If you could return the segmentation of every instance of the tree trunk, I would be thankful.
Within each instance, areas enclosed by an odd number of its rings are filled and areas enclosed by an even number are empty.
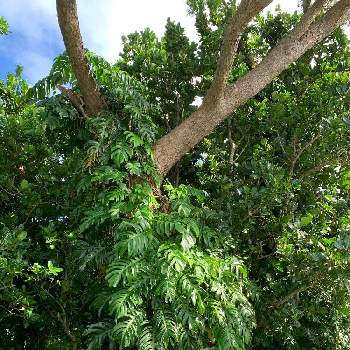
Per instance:
[[[105,104],[103,99],[97,88],[96,82],[91,75],[89,65],[85,55],[82,38],[80,33],[76,1],[74,0],[56,0],[56,3],[58,19],[65,46],[69,56],[73,71],[77,79],[79,88],[80,88],[85,106],[83,106],[87,115],[95,115],[103,109]]]

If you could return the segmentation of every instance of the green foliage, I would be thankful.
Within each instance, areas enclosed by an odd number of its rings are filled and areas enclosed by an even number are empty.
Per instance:
[[[86,334],[91,337],[90,348],[98,346],[107,336],[116,341],[123,348],[137,346],[142,349],[188,347],[205,347],[210,343],[217,344],[218,349],[223,348],[220,344],[226,337],[234,340],[232,348],[243,348],[250,340],[250,330],[254,324],[254,314],[247,299],[243,293],[246,283],[246,271],[241,261],[234,257],[226,257],[219,244],[215,245],[212,240],[218,235],[205,224],[205,214],[208,209],[199,207],[205,204],[203,192],[182,186],[175,188],[167,186],[169,202],[167,211],[163,213],[153,187],[155,173],[150,157],[150,146],[144,138],[132,131],[118,131],[118,125],[107,119],[92,119],[88,122],[98,131],[98,137],[88,148],[82,171],[87,173],[77,185],[78,200],[81,204],[79,210],[82,216],[79,231],[87,237],[97,231],[104,237],[114,238],[113,258],[107,270],[106,278],[110,288],[104,298],[105,317],[113,317],[115,326],[108,330],[99,323],[91,325]]]
[[[57,213],[56,204],[62,200],[62,179],[67,169],[61,164],[55,149],[50,146],[41,119],[41,110],[27,102],[28,85],[21,77],[22,68],[18,67],[15,74],[9,74],[6,81],[0,83],[0,144],[2,151],[0,157],[0,226],[1,234],[0,249],[1,303],[0,320],[3,331],[0,341],[0,348],[11,349],[22,342],[26,342],[27,346],[34,346],[39,338],[38,329],[55,322],[50,313],[55,313],[59,304],[51,294],[55,294],[62,278],[64,260],[59,257],[60,251],[64,251],[67,238],[59,236],[57,231],[64,228],[63,220],[52,223]],[[57,333],[61,339],[63,331]]]
[[[234,2],[192,0],[187,3],[195,18],[199,37],[198,46],[187,39],[181,26],[168,20],[164,36],[159,40],[150,29],[124,37],[124,50],[119,61],[114,65],[86,50],[92,73],[109,106],[108,111],[88,119],[55,89],[60,84],[80,93],[66,53],[57,57],[48,76],[30,88],[22,78],[20,67],[0,84],[0,195],[0,305],[1,349],[203,349],[348,349],[350,329],[349,300],[350,203],[349,136],[349,51],[347,38],[340,29],[293,64],[260,93],[240,108],[179,163],[161,185],[152,160],[152,146],[157,139],[191,114],[195,97],[202,96],[212,78],[226,17],[236,9]],[[258,17],[243,35],[230,80],[235,80],[249,70],[295,25],[300,16],[278,12]]]
[[[9,33],[9,26],[7,21],[1,16],[0,17],[0,35],[5,35]]]
[[[349,304],[348,273],[346,267],[349,257],[349,250],[341,243],[336,249],[335,242],[343,242],[349,207],[348,189],[344,185],[348,170],[349,129],[346,118],[349,100],[348,69],[348,40],[342,31],[338,30],[324,42],[308,53],[277,78],[257,96],[237,111],[231,119],[203,142],[198,152],[200,156],[196,166],[198,181],[208,193],[212,207],[225,212],[224,228],[234,240],[233,253],[246,257],[246,263],[258,297],[253,303],[257,319],[257,327],[253,339],[254,349],[291,349],[348,348],[349,317],[347,311]],[[298,19],[295,15],[278,14],[259,19],[250,30],[256,35],[259,50],[266,50],[273,46]]]
[[[88,346],[92,349],[116,342],[122,349],[136,346],[141,349],[164,348],[204,348],[211,344],[221,349],[226,339],[231,339],[233,349],[245,347],[251,340],[251,330],[254,325],[254,313],[244,293],[247,283],[247,271],[239,259],[225,254],[224,242],[220,240],[207,215],[211,210],[205,206],[206,197],[203,192],[184,186],[177,188],[167,185],[167,199],[156,191],[158,181],[151,157],[151,147],[155,137],[155,127],[150,117],[158,114],[158,109],[150,105],[143,96],[148,95],[143,87],[124,73],[92,54],[88,53],[96,78],[102,88],[109,92],[108,98],[113,101],[111,114],[89,119],[83,124],[78,113],[59,95],[53,91],[56,84],[72,84],[72,88],[77,89],[64,54],[57,58],[49,76],[30,89],[21,89],[18,93],[25,102],[27,97],[39,99],[42,107],[24,106],[38,113],[39,132],[43,133],[41,142],[37,142],[35,148],[44,147],[40,156],[48,155],[48,161],[38,163],[31,176],[18,179],[18,188],[23,194],[14,210],[17,214],[28,198],[27,218],[24,226],[30,232],[21,231],[12,238],[26,243],[16,272],[28,284],[32,298],[30,313],[36,315],[37,322],[45,322],[45,316],[40,314],[41,303],[50,301],[49,310],[59,309],[51,322],[58,324],[57,342],[47,341],[47,347],[66,342],[76,343],[84,336],[90,339]],[[51,214],[37,210],[45,189],[37,187],[41,172],[50,174],[53,182],[46,194],[57,207]],[[49,254],[68,248],[61,261],[63,268]],[[4,120],[18,122],[18,115],[11,119],[9,113],[15,113],[7,108],[11,101],[4,105]],[[15,275],[7,275],[9,295],[16,289]],[[82,307],[87,316],[85,322],[79,324],[79,315],[72,311]],[[31,254],[34,245],[40,243],[48,253]],[[3,249],[4,261],[13,260],[9,249]],[[11,338],[20,339],[12,327],[7,342],[11,345]],[[97,316],[101,321],[90,324],[84,333],[84,325]],[[15,309],[19,305],[8,300],[9,308]],[[77,292],[82,289],[86,291],[84,297],[78,297]],[[84,307],[89,299],[93,301],[91,309]],[[15,129],[12,133],[21,135],[21,130]],[[6,88],[11,91],[14,86],[8,83]],[[81,270],[81,276],[77,277],[75,271]],[[32,319],[30,326],[35,328],[36,324]],[[22,84],[19,74],[16,79]],[[24,313],[23,320],[28,323]]]
[[[148,88],[149,100],[153,105],[157,105],[162,112],[155,120],[161,133],[164,134],[177,125],[194,110],[190,106],[198,92],[198,83],[193,82],[200,73],[196,58],[196,44],[189,41],[184,34],[184,30],[180,25],[174,23],[168,18],[163,38],[160,41],[151,30],[147,29],[139,33],[133,33],[123,38],[124,50],[120,59],[116,65],[137,79]]]

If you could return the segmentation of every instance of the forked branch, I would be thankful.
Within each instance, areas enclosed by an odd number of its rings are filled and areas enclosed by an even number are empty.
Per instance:
[[[224,36],[219,60],[212,84],[200,108],[169,133],[160,139],[153,147],[155,164],[161,176],[165,176],[174,164],[206,136],[219,124],[250,98],[252,98],[292,63],[300,57],[308,50],[332,33],[338,27],[350,19],[350,0],[339,0],[335,2],[331,0],[319,0],[303,2],[305,13],[296,27],[272,49],[256,68],[249,72],[230,86],[226,85],[237,50],[240,38],[250,21],[273,0],[242,0],[235,14],[229,21]],[[89,65],[85,57],[83,45],[78,23],[76,0],[56,0],[58,17],[63,39],[75,73],[82,96],[87,115],[95,115],[104,108],[105,103],[90,72]]]
[[[219,59],[213,81],[206,97],[207,103],[215,103],[222,95],[233,63],[236,56],[237,51],[240,39],[249,22],[267,6],[273,1],[271,0],[242,0],[235,14],[231,18],[228,23],[225,31]]]
[[[292,63],[302,56],[308,50],[317,44],[329,35],[338,27],[350,19],[350,0],[340,0],[325,13],[321,18],[317,19],[310,24],[308,16],[306,21],[302,19],[296,27],[275,47],[269,53],[256,68],[248,73],[233,85],[225,89],[225,97],[222,102],[225,113],[232,113],[234,110],[248,99],[254,96]],[[318,14],[323,9],[318,7]],[[245,95],[247,99],[241,99]]]
[[[257,67],[238,80],[231,86],[225,87],[223,96],[214,104],[205,103],[194,113],[168,134],[161,138],[153,148],[155,161],[160,174],[165,176],[172,166],[185,154],[212,131],[215,127],[232,114],[237,108],[245,103],[248,99],[253,97],[292,63],[299,58],[308,50],[328,36],[338,27],[350,19],[350,0],[341,0],[326,10],[326,6],[330,1],[317,0],[309,9],[296,27],[275,47],[270,52]]]

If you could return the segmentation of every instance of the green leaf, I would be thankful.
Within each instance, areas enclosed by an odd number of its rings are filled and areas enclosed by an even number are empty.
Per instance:
[[[191,208],[190,207],[187,203],[183,202],[179,205],[178,209],[178,213],[185,216],[186,217],[188,217],[189,216],[191,212]]]
[[[137,176],[141,174],[141,164],[135,161],[134,162],[130,162],[126,164],[126,167],[129,171],[131,175],[137,175]]]
[[[189,232],[185,232],[182,236],[181,245],[184,250],[189,250],[195,245],[196,241],[195,237],[192,236]]]
[[[18,235],[17,234],[17,239],[21,241],[23,241],[27,236],[27,232],[25,231],[20,231]]]
[[[301,216],[300,223],[300,227],[303,227],[308,225],[312,222],[313,218],[313,215],[309,213],[306,216],[302,217]]]
[[[48,261],[48,266],[49,274],[51,274],[55,276],[59,275],[57,274],[63,271],[63,268],[55,267],[52,262],[53,261]]]
[[[143,328],[140,336],[139,345],[140,350],[155,350],[156,348],[154,342],[152,328],[148,323],[143,324]]]
[[[178,222],[176,222],[175,225],[175,230],[180,233],[183,234],[187,233],[187,229],[186,228],[182,223]]]
[[[25,190],[29,189],[29,183],[26,179],[22,179],[24,180],[21,180],[20,185],[21,190],[25,191]]]
[[[144,143],[142,139],[139,136],[132,132],[128,131],[127,131],[123,134],[125,134],[128,141],[136,148],[143,145]]]
[[[5,35],[9,33],[9,26],[6,20],[1,16],[0,17],[0,35]]]
[[[196,222],[195,221],[191,221],[189,225],[189,226],[191,230],[195,235],[197,237],[201,236],[200,235],[200,230]]]

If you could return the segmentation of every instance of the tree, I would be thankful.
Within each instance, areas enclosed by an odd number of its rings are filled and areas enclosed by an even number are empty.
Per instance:
[[[330,1],[323,0],[315,1],[292,31],[258,64],[256,68],[230,86],[226,86],[232,64],[236,55],[239,41],[248,23],[263,9],[273,1],[253,1],[247,0],[241,2],[228,21],[222,43],[221,51],[213,81],[204,99],[202,106],[167,135],[157,141],[154,147],[154,158],[159,173],[163,176],[167,174],[170,169],[185,153],[189,151],[221,122],[227,118],[234,110],[256,94],[274,78],[309,49],[319,42],[350,18],[350,3],[345,0],[338,1],[332,6]],[[95,113],[102,110],[103,102],[96,85],[92,82],[87,63],[84,59],[84,52],[79,28],[76,5],[74,1],[57,0],[57,11],[61,30],[70,59],[81,88],[83,97],[88,113]]]
[[[195,17],[200,39],[199,45],[189,42],[180,26],[168,20],[163,38],[158,39],[149,29],[124,37],[124,50],[119,61],[112,65],[86,49],[83,53],[91,76],[87,86],[95,85],[95,98],[103,98],[103,110],[96,115],[88,112],[78,76],[66,52],[57,57],[48,76],[30,88],[21,77],[21,68],[0,84],[0,144],[6,151],[0,155],[0,219],[1,223],[0,266],[1,286],[0,305],[0,348],[86,349],[281,349],[348,348],[349,320],[349,124],[350,87],[348,76],[350,57],[347,36],[339,29],[308,51],[223,122],[178,163],[170,177],[161,183],[151,155],[155,142],[189,118],[196,109],[192,102],[195,96],[205,96],[212,83],[225,22],[237,10],[226,2],[188,1],[190,10]],[[228,77],[228,82],[241,81],[300,21],[300,15],[279,12],[255,18],[240,37],[236,58]]]

